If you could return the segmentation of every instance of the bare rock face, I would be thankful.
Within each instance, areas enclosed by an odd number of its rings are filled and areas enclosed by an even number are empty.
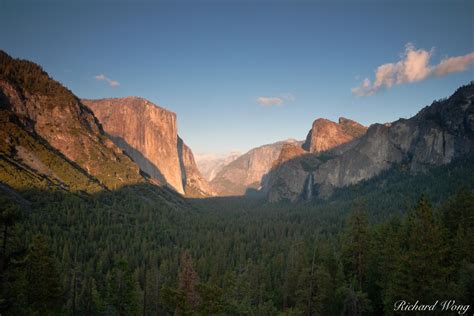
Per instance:
[[[297,143],[286,143],[282,146],[278,159],[274,162],[273,167],[276,167],[282,164],[287,161],[295,158],[305,154],[308,153],[302,148],[301,144]]]
[[[362,136],[366,132],[367,128],[354,121],[341,117],[338,124],[329,120],[320,118],[314,121],[311,129],[308,134],[305,142],[302,148],[311,153],[316,153],[323,152],[349,142],[355,138]]]
[[[194,196],[212,195],[212,191],[204,178],[200,174],[195,164],[192,152],[182,141],[177,134],[177,127],[176,114],[158,106],[145,99],[137,97],[127,97],[125,98],[115,98],[96,100],[83,100],[84,104],[89,106],[102,124],[105,130],[117,145],[126,151],[129,156],[152,178],[159,183],[168,185],[179,193]]]
[[[269,202],[277,202],[282,200],[295,201],[302,198],[310,171],[305,168],[304,162],[304,158],[308,158],[311,156],[307,154],[295,157],[275,166],[265,177],[263,190],[266,194]],[[316,160],[316,164],[320,162]]]
[[[37,135],[68,159],[74,162],[88,174],[99,180],[100,184],[110,189],[117,188],[121,186],[144,181],[143,177],[139,174],[139,168],[107,137],[90,109],[83,105],[78,98],[60,84],[52,79],[37,65],[28,61],[13,59],[5,53],[0,51],[0,89],[1,107],[13,114],[17,117],[21,126],[29,132]],[[35,165],[40,167],[41,163],[32,157],[29,162],[36,161]],[[23,158],[27,155],[22,148]]]
[[[242,154],[238,152],[232,152],[226,155],[218,155],[210,154],[197,155],[195,156],[197,165],[201,173],[207,181],[212,181],[219,172],[227,165],[238,158]]]
[[[354,121],[344,118],[339,118],[339,124],[326,119],[318,119],[314,121],[305,142],[301,145],[297,144],[286,144],[281,151],[280,156],[265,178],[263,190],[266,194],[269,201],[274,202],[285,200],[293,201],[312,198],[315,179],[313,172],[327,160],[339,155],[353,147],[358,142],[358,138],[366,132],[367,128]]]
[[[270,170],[280,155],[281,149],[285,143],[297,143],[297,140],[289,140],[266,145],[255,148],[244,154],[223,168],[210,183],[218,195],[226,195],[228,196],[245,194],[248,189],[259,189],[262,185],[262,179]]]
[[[472,83],[457,90],[449,99],[435,102],[430,106],[423,109],[415,116],[409,119],[401,119],[390,124],[376,124],[371,126],[366,134],[355,147],[322,165],[314,173],[316,185],[320,195],[324,197],[329,195],[334,188],[346,186],[370,178],[391,167],[395,164],[404,164],[413,173],[424,171],[432,166],[437,166],[449,163],[454,159],[471,153],[474,148],[474,84]]]
[[[300,150],[288,148],[282,151],[281,157],[266,177],[264,190],[269,201],[274,202],[285,200],[293,201],[303,199],[309,199],[315,196],[325,198],[331,195],[335,188],[345,187],[374,177],[396,165],[400,165],[414,173],[426,171],[431,167],[450,163],[456,158],[471,154],[474,148],[474,82],[459,89],[450,98],[436,102],[420,111],[417,115],[409,119],[401,119],[389,124],[374,124],[365,132],[366,128],[353,121],[341,118],[338,124],[324,119],[319,119],[314,122],[303,148],[307,150],[307,154],[302,154]]]
[[[189,197],[201,198],[215,195],[209,184],[206,179],[204,179],[197,167],[193,154],[191,150],[183,141],[179,136],[178,139],[178,152],[180,159],[181,172],[182,178],[182,182],[184,187],[185,195]]]
[[[268,199],[273,202],[285,199],[290,201],[316,196],[323,198],[330,196],[335,188],[345,187],[371,178],[396,165],[402,165],[413,173],[422,172],[432,167],[449,163],[455,159],[472,153],[474,148],[474,82],[458,89],[449,99],[438,101],[423,109],[415,116],[409,119],[401,119],[389,124],[373,124],[362,137],[358,138],[363,129],[356,123],[342,118],[338,124],[322,120],[316,120],[304,146],[311,154],[298,156],[281,163],[268,174],[268,186],[266,190]],[[318,139],[317,135],[334,136],[337,140]],[[354,139],[343,143],[347,134],[353,135]],[[345,131],[336,125],[344,125]],[[351,132],[347,133],[348,128]]]
[[[184,194],[184,189],[182,183],[180,166],[177,148],[178,137],[177,133],[176,114],[155,105],[147,100],[136,97],[128,97],[124,98],[115,98],[96,100],[82,100],[93,111],[106,131],[118,146],[124,149],[140,167],[145,172],[161,183],[167,183],[179,193]]]

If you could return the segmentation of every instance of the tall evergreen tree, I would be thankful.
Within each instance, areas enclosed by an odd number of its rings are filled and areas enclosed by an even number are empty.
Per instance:
[[[398,300],[402,300],[413,301],[415,298],[421,301],[428,302],[435,301],[444,295],[446,279],[446,269],[443,264],[446,258],[446,248],[439,223],[435,219],[431,207],[426,197],[422,196],[413,210],[409,214],[404,227],[404,234],[400,235],[402,248],[400,249],[396,259],[397,260],[394,270],[391,274],[385,299],[387,311],[393,309],[393,303]]]
[[[346,274],[349,279],[355,278],[357,287],[360,291],[363,287],[367,271],[367,267],[370,245],[370,240],[368,218],[366,211],[361,206],[357,206],[355,210],[351,213],[346,222],[346,229],[344,235],[344,239],[342,247],[343,258]]]
[[[200,303],[200,297],[196,287],[199,281],[198,276],[195,270],[192,258],[189,251],[185,250],[181,255],[180,267],[179,280],[179,289],[184,295],[186,303],[192,308],[196,308]]]
[[[118,315],[138,315],[138,304],[135,284],[132,273],[126,261],[120,260],[113,269],[109,278],[108,287],[109,294],[108,299],[114,312]]]
[[[45,237],[41,235],[36,235],[33,239],[27,257],[26,265],[28,288],[28,300],[29,306],[43,314],[47,314],[51,311],[57,310],[60,299],[61,292],[60,281],[56,260],[52,256]]]

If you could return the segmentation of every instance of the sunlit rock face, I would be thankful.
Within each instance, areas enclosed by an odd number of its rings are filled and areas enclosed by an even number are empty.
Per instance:
[[[274,202],[284,200],[297,200],[309,195],[325,198],[331,195],[335,188],[345,187],[376,176],[396,165],[402,165],[413,174],[425,171],[432,167],[449,163],[459,157],[472,154],[474,146],[474,83],[458,89],[450,98],[434,102],[409,119],[401,119],[389,124],[374,124],[366,131],[353,121],[340,119],[339,124],[321,119],[315,121],[303,147],[307,152],[280,164],[270,172],[266,190],[268,199]],[[351,132],[346,134],[339,125],[345,125]],[[312,189],[310,193],[308,182],[312,183]],[[352,139],[348,139],[348,134],[353,135]]]
[[[316,183],[326,192],[330,192],[331,188],[346,186],[372,177],[396,164],[404,164],[413,173],[423,171],[432,166],[437,166],[449,163],[455,158],[463,156],[472,152],[474,145],[474,84],[470,84],[457,90],[450,98],[439,102],[435,102],[421,110],[418,114],[409,119],[401,119],[389,124],[375,124],[370,127],[367,133],[355,147],[336,158],[327,162],[316,171]]]
[[[365,134],[367,128],[364,126],[354,121],[341,117],[338,124],[329,120],[321,118],[314,121],[311,129],[308,134],[305,142],[302,148],[311,153],[317,153],[326,151],[338,146],[346,143]]]
[[[90,107],[101,123],[106,131],[118,146],[125,150],[130,157],[139,165],[142,170],[159,183],[168,185],[181,194],[188,192],[196,192],[189,195],[208,195],[212,193],[206,180],[202,178],[195,164],[192,152],[182,141],[177,134],[177,125],[176,114],[168,110],[158,106],[145,99],[137,97],[127,97],[125,98],[115,98],[96,100],[83,100],[84,104]]]
[[[283,141],[261,146],[253,149],[242,155],[224,167],[222,169],[210,183],[218,195],[244,195],[250,189],[259,190],[262,186],[262,180],[272,167],[280,155],[281,149],[285,144],[298,143],[298,141],[290,139],[290,140]]]
[[[144,181],[136,164],[115,145],[104,132],[90,109],[82,104],[80,100],[70,91],[54,80],[36,64],[25,60],[14,59],[0,50],[0,73],[5,73],[6,66],[14,70],[0,79],[0,107],[17,118],[18,123],[35,137],[42,138],[38,141],[45,142],[70,161],[74,163],[103,186],[112,189],[139,182]],[[32,85],[31,80],[21,81],[21,74],[25,75],[35,73],[36,79],[36,85]],[[14,74],[18,74],[17,79]]]
[[[319,118],[314,121],[305,141],[303,144],[285,144],[282,149],[279,157],[270,171],[265,177],[263,190],[267,195],[269,201],[274,202],[285,200],[294,201],[302,199],[308,200],[313,198],[314,193],[315,178],[313,172],[325,161],[330,157],[338,155],[352,147],[355,143],[366,131],[366,127],[354,121],[341,117],[338,123],[325,119]]]
[[[159,107],[144,99],[135,97],[94,100],[83,100],[84,104],[90,107],[101,123],[105,130],[119,146],[125,150],[140,167],[144,171],[154,178],[160,181],[165,181],[179,193],[184,193],[181,176],[177,147],[177,137],[176,114]]]
[[[216,195],[215,194],[208,182],[201,174],[197,166],[195,161],[194,156],[191,150],[183,141],[179,136],[178,139],[178,155],[180,159],[180,163],[182,180],[184,190],[187,197],[192,197],[199,198]]]

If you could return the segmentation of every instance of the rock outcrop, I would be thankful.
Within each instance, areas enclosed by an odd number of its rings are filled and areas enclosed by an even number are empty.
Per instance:
[[[338,123],[325,119],[319,119],[315,120],[305,142],[300,142],[293,139],[259,147],[251,150],[223,168],[210,183],[218,195],[244,195],[250,188],[268,194],[270,201],[284,199],[297,200],[301,195],[307,177],[315,164],[320,165],[320,160],[309,155],[314,155],[331,150],[335,153],[344,151],[351,146],[351,142],[364,134],[367,128],[350,119],[340,118]]]
[[[82,104],[79,99],[59,83],[55,81],[37,65],[29,61],[14,59],[0,50],[0,105],[5,124],[1,127],[5,137],[1,139],[4,148],[3,157],[23,162],[23,167],[27,167],[45,177],[53,178],[67,186],[72,186],[74,181],[66,180],[66,169],[74,173],[79,172],[87,177],[77,181],[77,190],[96,190],[86,183],[92,182],[101,187],[112,189],[144,181],[136,164],[128,157],[108,138],[90,109]],[[50,158],[61,165],[60,171]],[[68,167],[73,166],[74,171]]]
[[[449,163],[455,159],[472,153],[474,148],[474,82],[459,89],[448,99],[437,101],[421,110],[417,115],[409,119],[401,119],[389,124],[373,124],[361,137],[337,146],[329,150],[321,151],[328,144],[320,141],[313,141],[314,127],[310,133],[305,145],[312,153],[288,160],[272,170],[269,175],[267,194],[269,201],[292,200],[302,199],[306,196],[317,196],[323,198],[330,196],[335,188],[345,187],[371,178],[396,165],[402,165],[412,173],[422,172],[433,166],[437,166]],[[351,122],[350,127],[357,131],[361,130],[358,125]],[[327,126],[332,125],[330,134],[334,136],[334,124],[323,123]],[[343,124],[348,124],[346,119]],[[309,189],[312,194],[307,194]]]
[[[192,152],[182,141],[178,136],[176,114],[139,97],[127,97],[125,98],[113,98],[97,100],[83,100],[84,104],[90,107],[101,123],[104,129],[117,146],[121,147],[150,177],[159,183],[168,185],[181,194],[188,194],[192,196],[198,196],[213,195],[207,182],[200,174],[195,164]]]
[[[214,195],[213,191],[207,180],[203,178],[196,164],[193,154],[191,150],[183,141],[179,136],[178,139],[178,155],[180,159],[181,173],[183,186],[185,193],[186,197],[192,197],[199,198],[206,197]]]
[[[448,99],[435,102],[430,106],[424,108],[415,116],[409,119],[401,119],[389,124],[375,124],[370,127],[367,133],[354,148],[322,165],[315,172],[315,183],[321,196],[326,196],[330,194],[333,188],[342,187],[368,179],[391,167],[396,164],[403,164],[413,173],[427,170],[430,166],[437,166],[449,163],[454,159],[471,153],[474,148],[474,84],[472,83],[459,89]]]
[[[302,145],[294,144],[287,144],[283,147],[279,157],[275,162],[274,165],[262,182],[264,185],[262,189],[270,202],[274,202],[282,200],[288,200],[293,201],[301,199],[308,199],[313,197],[313,193],[311,189],[314,184],[315,179],[312,173],[315,170],[325,161],[340,154],[353,147],[358,140],[367,131],[366,127],[354,121],[340,117],[338,123],[325,119],[320,118],[314,121],[305,141]]]
[[[280,155],[281,150],[284,145],[288,143],[299,143],[295,140],[287,140],[262,146],[252,149],[224,167],[211,182],[211,185],[218,195],[232,196],[235,195],[244,195],[248,189],[261,189],[263,176],[268,173]]]
[[[275,160],[272,167],[277,167],[285,162],[303,155],[307,153],[302,147],[300,143],[284,143],[282,147],[279,155],[277,160]]]
[[[311,153],[317,153],[326,151],[348,142],[365,134],[367,128],[364,126],[354,121],[341,117],[338,124],[329,120],[321,118],[314,121],[311,129],[308,134],[305,142],[302,148]]]

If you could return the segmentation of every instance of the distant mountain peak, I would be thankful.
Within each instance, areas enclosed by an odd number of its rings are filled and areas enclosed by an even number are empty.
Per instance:
[[[352,120],[342,117],[340,117],[338,123],[324,118],[319,118],[314,121],[311,129],[308,133],[305,143],[303,144],[303,148],[310,153],[327,151],[335,147],[346,143],[363,135],[367,129],[366,127]]]

